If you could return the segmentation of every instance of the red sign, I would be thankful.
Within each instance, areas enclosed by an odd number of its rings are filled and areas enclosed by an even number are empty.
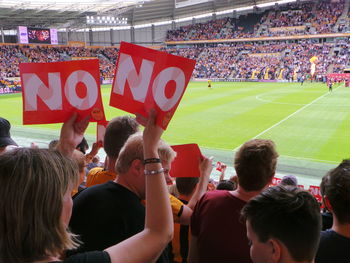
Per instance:
[[[96,136],[97,134],[96,142],[102,142],[102,146],[103,145],[105,132],[106,130],[106,128],[109,122],[107,121],[101,121],[103,122],[98,122],[97,125],[97,129]]]
[[[272,181],[271,186],[275,186],[280,184],[281,180],[280,178],[274,177],[273,177]]]
[[[90,121],[105,121],[105,116],[101,96],[99,81],[99,63],[97,59],[87,60],[47,63],[20,63],[20,72],[23,95],[23,124],[37,124],[58,123],[66,121],[73,112],[78,112],[78,119],[91,115]]]
[[[120,48],[115,77],[113,83],[109,105],[132,113],[139,113],[147,118],[150,109],[155,108],[157,112],[157,125],[165,129],[168,125],[183,95],[192,74],[195,64],[195,60],[188,59],[152,49],[139,46],[124,42],[122,42]]]
[[[199,165],[202,158],[203,158],[199,148],[197,144],[185,144],[183,145],[179,145],[171,146],[177,154],[174,160],[171,165],[171,169],[170,174],[173,177],[200,177]]]

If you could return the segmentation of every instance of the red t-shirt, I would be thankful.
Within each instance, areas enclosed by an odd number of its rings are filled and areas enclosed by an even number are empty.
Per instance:
[[[246,234],[246,228],[245,223],[240,220],[240,212],[246,202],[235,197],[227,191],[212,191],[205,194],[196,205],[191,220],[191,231],[193,236],[197,237],[198,244],[198,258],[200,263],[211,263],[215,262],[226,263],[251,263],[248,241]]]

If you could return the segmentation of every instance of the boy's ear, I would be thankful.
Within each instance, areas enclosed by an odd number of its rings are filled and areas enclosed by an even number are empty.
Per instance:
[[[283,246],[279,240],[271,238],[267,242],[270,247],[271,251],[271,262],[280,262],[282,254]]]
[[[143,175],[144,171],[144,167],[142,161],[138,159],[136,159],[132,161],[130,168],[135,173],[140,173],[140,171]]]

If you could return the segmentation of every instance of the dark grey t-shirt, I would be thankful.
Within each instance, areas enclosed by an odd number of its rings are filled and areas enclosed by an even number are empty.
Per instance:
[[[88,252],[74,255],[69,257],[63,261],[59,261],[49,262],[52,263],[99,263],[111,263],[111,261],[108,253],[104,251],[91,251],[93,252]]]
[[[334,231],[329,229],[321,232],[320,244],[317,252],[316,257],[315,263],[328,263],[332,262],[341,263],[350,263],[350,238],[340,235]]]

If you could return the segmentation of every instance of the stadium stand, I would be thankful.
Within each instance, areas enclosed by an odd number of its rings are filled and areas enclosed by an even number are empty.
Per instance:
[[[344,0],[338,2],[322,1],[318,2],[312,1],[305,3],[301,3],[290,4],[280,7],[276,10],[273,9],[262,13],[257,13],[240,16],[238,19],[232,18],[222,18],[215,20],[211,20],[205,23],[200,23],[181,27],[175,30],[169,30],[167,36],[167,41],[204,40],[242,38],[264,36],[277,36],[315,34],[337,32],[341,32],[345,30],[345,25],[341,23],[336,28],[337,19],[344,13],[349,13],[344,8]]]
[[[301,35],[305,36],[309,34],[314,36],[318,34],[344,32],[348,30],[349,5],[342,0],[335,2],[326,0],[324,1],[306,1],[274,7],[265,11],[256,10],[252,14],[241,15],[237,18],[227,17],[210,20],[205,22],[186,25],[167,32],[166,41],[172,41],[168,46],[161,49],[167,52],[198,60],[192,78],[212,78],[223,79],[234,78],[244,80],[284,80],[295,81],[310,73],[310,67],[308,61],[312,56],[318,57],[316,80],[324,80],[326,73],[341,73],[349,62],[349,52],[347,48],[350,38],[339,38],[329,42],[319,38],[309,39],[292,38]],[[63,46],[11,45],[0,45],[0,79],[3,86],[7,83],[13,84],[13,77],[19,77],[18,66],[20,62],[45,62],[62,61],[74,59],[98,58],[100,63],[101,80],[110,83],[113,77],[118,51],[117,47],[85,47]],[[184,46],[176,45],[177,41],[194,41],[192,40],[209,41],[218,41],[214,43],[189,44]],[[221,40],[234,39],[243,39],[250,38],[245,41],[220,43]],[[259,37],[275,37],[261,42]],[[282,38],[286,36],[290,37],[287,41]]]

